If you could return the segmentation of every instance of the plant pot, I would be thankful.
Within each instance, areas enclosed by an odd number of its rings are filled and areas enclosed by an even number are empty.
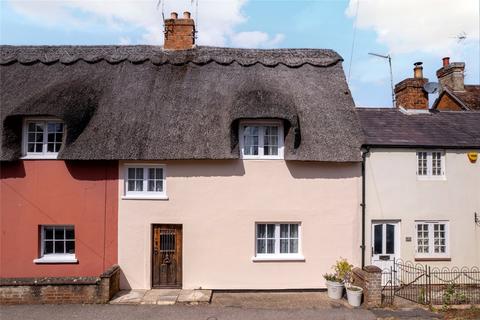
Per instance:
[[[343,295],[344,285],[343,283],[330,281],[326,281],[328,297],[329,297],[333,299],[341,299]]]
[[[350,305],[355,307],[359,307],[361,304],[363,290],[361,287],[353,286],[348,286],[350,287],[346,287],[347,294],[347,298]]]

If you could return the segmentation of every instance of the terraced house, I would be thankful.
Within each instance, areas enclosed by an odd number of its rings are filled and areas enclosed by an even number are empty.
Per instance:
[[[365,254],[368,264],[374,264],[383,269],[388,268],[398,259],[440,267],[472,267],[480,265],[480,166],[477,158],[480,151],[480,114],[479,110],[480,96],[474,89],[479,85],[463,85],[465,63],[449,63],[445,57],[444,64],[437,72],[441,93],[429,109],[429,94],[423,89],[428,80],[424,78],[421,64],[417,63],[414,70],[414,77],[406,79],[397,84],[395,88],[397,108],[358,108],[358,113],[365,135],[364,151],[365,165],[365,223],[366,241]]]
[[[361,260],[360,241],[360,195],[362,131],[344,75],[341,57],[333,50],[307,49],[254,50],[194,46],[194,22],[187,13],[181,20],[175,15],[166,20],[165,46],[23,47],[2,46],[1,52],[2,126],[2,190],[1,277],[95,276],[116,262],[121,266],[121,287],[135,289],[165,287],[224,289],[287,289],[324,287],[323,275],[340,255],[359,265]]]

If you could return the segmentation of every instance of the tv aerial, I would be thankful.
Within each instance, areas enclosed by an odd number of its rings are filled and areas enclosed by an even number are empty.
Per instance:
[[[423,87],[423,88],[427,93],[432,94],[437,93],[439,90],[439,83],[435,82],[427,82]]]

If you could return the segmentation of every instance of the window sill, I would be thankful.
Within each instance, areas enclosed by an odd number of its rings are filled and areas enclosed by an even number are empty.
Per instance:
[[[39,155],[32,154],[26,155],[20,158],[22,160],[36,160],[40,159],[53,160],[58,158],[58,153],[54,153],[56,154],[37,154]]]
[[[127,196],[122,196],[121,200],[169,200],[169,197],[165,195],[164,196],[142,195],[125,195]]]
[[[451,261],[451,258],[449,257],[415,257],[415,261],[434,261]]]
[[[252,257],[252,261],[255,262],[280,262],[284,261],[301,262],[305,262],[305,257],[302,255],[295,255],[291,254],[293,255],[281,255],[261,256],[256,256]]]
[[[447,181],[446,176],[435,176],[437,177],[431,176],[417,176],[417,180],[420,181]]]
[[[36,264],[55,264],[59,263],[64,264],[71,264],[78,263],[78,259],[76,259],[75,255],[70,255],[66,254],[68,255],[54,255],[44,256],[40,258],[32,260]]]
[[[284,160],[284,157],[258,157],[252,156],[254,157],[246,156],[242,156],[241,160]]]

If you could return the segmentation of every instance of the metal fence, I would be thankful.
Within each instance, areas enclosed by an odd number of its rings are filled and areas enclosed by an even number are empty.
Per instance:
[[[397,260],[389,270],[384,270],[382,274],[382,296],[384,304],[392,304],[395,296],[424,305],[446,305],[469,304],[480,304],[480,271],[479,267],[463,268],[454,267],[450,268],[439,268]]]

